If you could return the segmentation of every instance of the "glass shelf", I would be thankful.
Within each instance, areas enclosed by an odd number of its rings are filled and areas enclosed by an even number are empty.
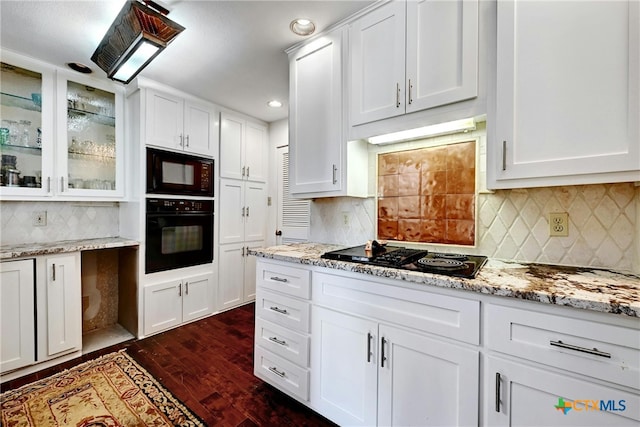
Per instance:
[[[85,159],[114,162],[115,160],[115,155],[111,156],[112,155],[105,155],[89,153],[78,152],[69,150],[68,153],[70,159]]]
[[[32,146],[28,146],[9,144],[3,144],[1,145],[0,146],[0,150],[9,149],[14,150],[18,150],[18,152],[37,154],[42,151],[41,147]]]
[[[41,105],[35,103],[33,99],[10,94],[2,92],[0,92],[0,103],[5,106],[15,107],[31,111],[41,112]]]
[[[68,115],[70,118],[79,117],[83,116],[94,122],[108,126],[115,127],[115,117],[98,113],[88,111],[79,109],[72,108],[68,108]]]

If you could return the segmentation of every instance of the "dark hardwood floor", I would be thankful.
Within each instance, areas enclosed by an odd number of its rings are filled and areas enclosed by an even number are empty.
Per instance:
[[[135,340],[89,354],[69,362],[0,385],[0,391],[13,389],[107,353],[123,348],[169,390],[210,426],[333,426],[334,424],[309,409],[253,376],[254,304],[250,304],[141,340]]]

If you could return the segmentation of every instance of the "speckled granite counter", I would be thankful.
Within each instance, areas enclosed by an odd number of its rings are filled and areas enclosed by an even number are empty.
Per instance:
[[[341,248],[345,246],[311,243],[301,243],[250,250],[250,254],[260,257],[308,265],[324,267],[433,286],[472,291],[482,293],[579,308],[640,318],[640,276],[600,269],[515,263],[490,259],[474,279],[467,279],[381,267],[319,258],[323,253]]]
[[[6,260],[18,258],[42,255],[81,251],[114,248],[139,246],[139,242],[134,240],[116,237],[110,238],[101,238],[61,241],[49,243],[34,243],[14,245],[4,245],[0,246],[0,260]]]

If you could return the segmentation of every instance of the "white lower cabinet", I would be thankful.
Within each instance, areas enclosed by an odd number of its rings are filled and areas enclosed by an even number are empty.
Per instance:
[[[183,279],[168,281],[144,287],[144,329],[145,335],[153,334],[208,315],[214,312],[214,305],[213,291],[214,279],[213,274],[201,274],[187,277]]]
[[[0,263],[0,372],[2,373],[30,365],[35,362],[35,324],[34,291],[35,283],[33,259],[27,259]]]
[[[254,300],[256,291],[256,257],[248,255],[248,250],[265,246],[263,241],[256,242],[246,242],[234,244],[219,245],[219,277],[218,298],[220,310],[225,310]]]
[[[311,386],[311,400],[313,408],[331,420],[341,425],[350,425],[371,426],[376,424],[377,377],[378,335],[376,322],[314,306],[312,312],[312,337],[311,360],[312,371]]]
[[[309,400],[309,361],[310,343],[309,339],[310,317],[310,282],[311,272],[307,269],[263,262],[259,260],[256,266],[256,314],[254,374],[258,377],[307,405]]]
[[[80,253],[76,252],[71,254],[44,256],[36,258],[37,308],[38,354],[38,362],[51,358],[82,348],[82,314],[81,269]]]
[[[477,424],[478,416],[479,352],[367,319],[314,306],[312,313],[312,355],[311,400],[313,408],[340,425],[394,425],[447,426]]]
[[[485,307],[488,349],[493,353],[486,356],[485,387],[486,425],[513,426],[529,425],[544,426],[613,426],[636,425],[640,422],[640,329],[615,321],[607,317],[608,323],[589,318],[572,317],[573,311],[560,308],[552,314],[518,307],[489,304]]]
[[[598,426],[637,426],[640,421],[640,396],[630,392],[554,372],[541,366],[535,367],[489,355],[486,370],[486,395],[490,398],[486,410],[486,418],[485,425],[506,426],[573,426],[577,427]]]
[[[636,318],[449,289],[309,265],[259,258],[257,264],[255,375],[336,423],[347,426],[613,426],[640,425],[640,326]]]

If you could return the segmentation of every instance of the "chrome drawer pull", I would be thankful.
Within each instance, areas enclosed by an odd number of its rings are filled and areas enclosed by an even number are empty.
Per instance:
[[[501,379],[501,375],[498,371],[496,374],[495,383],[495,410],[496,412],[500,412],[500,403]]]
[[[272,372],[281,377],[282,378],[286,377],[285,376],[285,372],[281,371],[278,371],[276,367],[269,367],[268,369]]]
[[[590,349],[583,347],[573,345],[564,343],[559,340],[557,341],[550,341],[550,345],[567,349],[586,353],[598,356],[607,358],[611,358],[611,354],[606,352],[601,351],[596,348]]]
[[[273,336],[275,337],[269,337],[269,340],[280,345],[285,346],[286,346],[287,342],[283,340],[279,340],[277,337]]]
[[[271,308],[270,306],[270,310],[275,311],[282,314],[288,315],[290,313],[285,309],[280,309],[280,308],[276,306],[272,306]]]
[[[270,277],[270,280],[272,280],[280,282],[287,283],[288,281],[288,279],[284,278],[279,278],[281,277],[273,276],[275,277]]]

